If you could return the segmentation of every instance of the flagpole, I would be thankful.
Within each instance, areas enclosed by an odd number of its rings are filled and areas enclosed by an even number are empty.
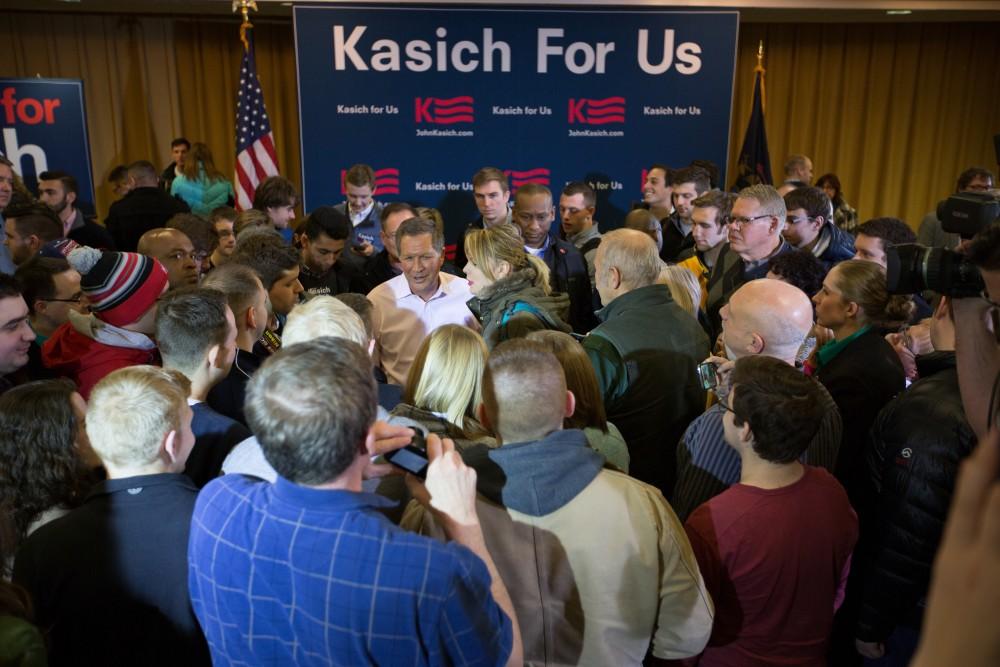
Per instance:
[[[256,0],[233,0],[233,12],[240,11],[242,15],[240,37],[244,50],[238,78],[239,82],[234,129],[236,141],[236,154],[234,184],[236,209],[242,211],[251,208],[258,185],[269,177],[279,175],[278,161],[271,124],[264,103],[262,87],[257,74],[252,32],[253,26],[249,19],[249,11],[257,11]]]
[[[757,59],[757,63],[754,72],[761,74],[761,103],[762,111],[766,110],[766,98],[764,82],[764,76],[766,71],[763,65],[764,51],[764,47],[763,40],[760,40],[756,57]]]
[[[249,50],[250,46],[246,34],[247,30],[254,28],[249,19],[249,10],[258,11],[256,0],[233,0],[232,12],[240,11],[242,15],[242,23],[240,27],[240,39],[244,46],[244,50]]]

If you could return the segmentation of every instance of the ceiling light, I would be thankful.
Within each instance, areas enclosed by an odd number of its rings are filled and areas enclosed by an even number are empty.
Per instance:
[[[912,10],[887,10],[886,13],[888,15],[908,15],[912,14]]]

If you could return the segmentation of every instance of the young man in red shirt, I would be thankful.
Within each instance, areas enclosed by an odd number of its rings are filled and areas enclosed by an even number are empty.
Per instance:
[[[701,666],[754,667],[760,665],[824,665],[834,612],[841,602],[858,530],[857,518],[840,483],[826,471],[798,462],[819,426],[823,409],[817,384],[789,365],[771,357],[754,356],[737,359],[724,405],[728,411],[723,420],[726,442],[741,454],[741,481],[693,511],[685,526],[716,609],[715,624],[709,644],[697,663]]]

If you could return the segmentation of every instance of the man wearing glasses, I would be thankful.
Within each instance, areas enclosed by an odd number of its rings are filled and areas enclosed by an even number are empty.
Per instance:
[[[786,221],[787,210],[783,199],[771,185],[758,184],[742,189],[732,207],[728,233],[728,244],[723,248],[708,280],[707,313],[713,336],[717,336],[721,329],[720,310],[734,291],[747,282],[767,276],[770,260],[779,255],[793,250],[791,246],[783,240],[781,233]]]
[[[576,333],[586,333],[596,325],[589,274],[586,263],[582,255],[573,244],[554,237],[549,233],[555,217],[555,210],[551,191],[543,185],[528,182],[517,190],[512,218],[522,234],[525,251],[543,260],[550,269],[550,284],[553,291],[567,293],[570,299],[570,323]]]
[[[178,229],[158,228],[146,232],[139,240],[137,249],[139,253],[157,260],[167,269],[170,288],[187,287],[198,285],[198,256],[192,243],[188,236]]]
[[[24,372],[26,377],[33,380],[47,378],[54,375],[43,366],[41,359],[41,346],[60,326],[69,320],[71,311],[85,316],[88,312],[87,302],[81,288],[81,275],[69,265],[68,261],[62,258],[37,256],[18,267],[14,277],[22,286],[22,295],[28,308],[28,323],[35,336],[28,352],[28,362]]]
[[[782,234],[786,242],[798,249],[808,250],[829,270],[835,264],[852,258],[856,253],[852,236],[838,227],[833,223],[832,204],[822,189],[814,187],[800,187],[791,191],[784,196],[785,205],[787,210],[786,224]]]

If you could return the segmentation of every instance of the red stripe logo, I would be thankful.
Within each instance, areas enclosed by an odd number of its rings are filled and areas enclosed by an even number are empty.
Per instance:
[[[521,186],[530,183],[534,183],[542,185],[549,186],[551,173],[548,168],[540,167],[523,170],[518,170],[508,169],[504,171],[510,181],[511,193],[515,192]]]
[[[625,123],[626,101],[624,97],[618,96],[600,99],[580,98],[570,98],[568,102],[568,124],[576,124],[602,125],[613,123]]]
[[[400,172],[398,168],[383,168],[374,170],[375,178],[373,193],[379,195],[400,194]],[[341,191],[341,195],[346,195],[345,177],[347,169],[341,169],[340,175]]]
[[[450,98],[420,97],[415,98],[415,123],[445,124],[474,123],[474,98],[470,96],[458,96]]]

